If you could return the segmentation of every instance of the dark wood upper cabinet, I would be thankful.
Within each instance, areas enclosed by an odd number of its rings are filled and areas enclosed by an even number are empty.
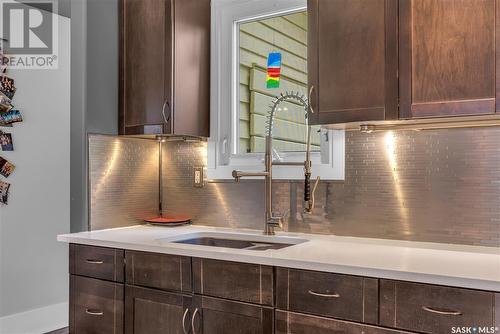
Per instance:
[[[399,56],[400,78],[400,118],[422,118],[444,116],[494,114],[500,107],[497,98],[500,92],[500,77],[496,69],[496,64],[500,59],[498,54],[499,42],[497,11],[500,2],[496,0],[400,0],[399,5],[400,27],[400,52]]]
[[[314,113],[310,116],[312,124],[324,124],[397,119],[398,115],[397,46],[397,0],[308,0],[308,77],[310,90],[312,87],[311,102]]]
[[[422,119],[440,117],[469,116],[493,115],[500,111],[500,75],[497,71],[497,65],[500,61],[500,0],[333,0],[308,0],[309,27],[308,64],[309,86],[312,90],[311,104],[314,111],[311,115],[311,124],[331,124],[408,119]]]
[[[201,136],[207,137],[209,133],[210,85],[210,0],[120,0],[120,94],[119,133],[123,135],[166,134]]]

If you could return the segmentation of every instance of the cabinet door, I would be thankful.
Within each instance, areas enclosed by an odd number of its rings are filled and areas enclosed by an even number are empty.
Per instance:
[[[109,282],[96,279],[71,275],[70,278],[70,317],[69,321],[70,333],[75,334],[119,334],[123,333],[123,284]]]
[[[314,113],[310,115],[312,124],[325,124],[392,119],[398,118],[397,103],[398,86],[397,75],[397,0],[308,0],[308,75],[311,92],[310,100]]]
[[[156,290],[136,287],[127,285],[125,289],[125,334],[185,334],[190,333],[190,322],[191,316],[190,312],[191,296],[165,292]]]
[[[201,296],[194,296],[194,308],[192,320],[192,333],[197,334],[271,334],[274,332],[273,326],[273,308],[209,297]]]
[[[496,110],[500,110],[497,100],[500,85],[496,84],[500,78],[497,74],[496,67],[498,56],[497,29],[498,31],[497,9],[499,0],[401,0],[399,9],[400,21],[400,118],[419,118],[443,116],[493,114]]]
[[[174,85],[173,89],[174,95],[172,108],[173,118],[172,132],[176,134],[209,137],[210,95],[210,42],[211,20],[211,0],[174,0],[174,28],[175,32],[174,51]]]
[[[148,134],[169,133],[170,129],[171,84],[172,80],[172,43],[171,0],[121,0],[121,18],[120,83],[120,134]]]
[[[297,313],[276,310],[276,334],[339,334],[337,333],[349,334],[410,334],[410,332],[388,329],[356,323],[308,315]]]

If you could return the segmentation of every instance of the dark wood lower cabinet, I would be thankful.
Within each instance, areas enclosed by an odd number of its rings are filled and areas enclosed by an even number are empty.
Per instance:
[[[334,319],[296,313],[276,310],[276,334],[361,334],[409,334],[410,332],[389,329],[345,321]]]
[[[124,289],[123,284],[109,282],[91,278],[72,275],[70,277],[70,320],[70,334],[123,334],[123,307]]]
[[[500,293],[434,285],[267,266],[198,258],[130,251],[88,246],[73,246],[70,262],[70,334],[343,334],[395,334],[412,333],[441,334],[459,332],[477,327],[476,333],[494,333],[495,326],[500,326]],[[123,257],[125,253],[125,283],[120,283],[123,278]]]
[[[191,333],[191,315],[190,308],[192,300],[192,296],[126,285],[125,290],[125,334],[183,334]]]
[[[193,312],[193,334],[270,334],[274,333],[274,316],[273,308],[215,298],[195,295],[194,299]]]

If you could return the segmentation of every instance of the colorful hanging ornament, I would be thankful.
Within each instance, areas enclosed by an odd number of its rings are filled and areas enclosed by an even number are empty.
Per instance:
[[[271,52],[268,57],[267,70],[266,83],[266,87],[269,89],[275,88],[279,88],[280,81],[281,63],[281,57],[282,57],[280,52]]]

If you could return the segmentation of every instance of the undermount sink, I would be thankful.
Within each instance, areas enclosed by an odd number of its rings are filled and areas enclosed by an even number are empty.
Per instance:
[[[175,243],[213,247],[219,247],[237,249],[261,251],[270,250],[276,250],[296,245],[308,241],[307,239],[303,239],[292,237],[261,236],[257,235],[241,234],[234,233],[208,232],[202,232],[198,233],[185,234],[174,238],[157,239],[162,243]]]

